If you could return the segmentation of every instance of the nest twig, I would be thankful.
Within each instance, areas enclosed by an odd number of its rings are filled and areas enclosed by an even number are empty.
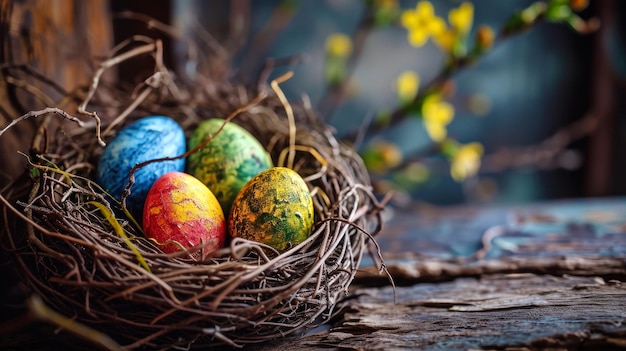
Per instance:
[[[332,131],[318,120],[306,101],[297,104],[286,101],[276,81],[258,91],[220,81],[209,88],[176,84],[173,74],[162,65],[160,43],[142,37],[126,42],[143,44],[129,51],[117,47],[116,55],[101,63],[81,103],[73,113],[54,108],[30,112],[14,122],[44,115],[58,115],[77,125],[62,124],[52,136],[47,129],[40,129],[30,154],[21,154],[28,159],[28,172],[0,194],[5,225],[1,244],[10,253],[23,280],[51,309],[110,337],[125,348],[204,348],[217,345],[239,346],[281,337],[328,320],[333,314],[336,303],[346,295],[364,254],[371,245],[376,246],[373,236],[380,230],[382,205],[372,193],[367,172],[355,151],[334,138]],[[177,120],[189,132],[204,118],[222,117],[244,126],[266,147],[276,164],[289,166],[301,174],[311,189],[317,221],[312,234],[305,242],[281,252],[255,242],[238,239],[199,262],[191,251],[165,255],[155,243],[143,237],[141,230],[124,213],[121,199],[113,199],[93,181],[96,162],[106,141],[120,128],[138,118],[150,114],[167,115]],[[136,55],[152,55],[155,59],[155,73],[131,93],[100,82],[103,72]],[[100,133],[100,115],[117,111]],[[384,268],[379,254],[373,258]],[[12,124],[0,131],[0,136],[11,128]]]

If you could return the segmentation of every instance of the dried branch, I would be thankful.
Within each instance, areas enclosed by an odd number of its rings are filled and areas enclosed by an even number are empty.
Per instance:
[[[355,70],[364,48],[366,40],[374,25],[373,15],[371,6],[366,6],[360,21],[352,35],[353,41],[353,50],[346,63],[346,70],[344,79],[338,84],[327,88],[324,93],[317,106],[320,115],[324,120],[328,120],[338,106],[343,102],[348,91],[348,87],[352,79]]]

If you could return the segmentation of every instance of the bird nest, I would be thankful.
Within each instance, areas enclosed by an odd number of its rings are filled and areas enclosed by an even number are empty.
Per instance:
[[[193,84],[179,81],[160,61],[160,42],[153,41],[126,51],[120,47],[118,53],[97,66],[89,86],[67,99],[77,102],[74,109],[49,108],[28,112],[0,131],[0,136],[17,124],[38,117],[41,122],[29,152],[15,155],[27,159],[27,172],[1,193],[3,215],[7,222],[3,229],[3,247],[8,251],[22,280],[48,307],[93,332],[81,335],[105,335],[123,348],[202,348],[221,345],[239,346],[274,339],[324,323],[334,315],[338,301],[345,297],[365,252],[369,251],[377,265],[384,267],[373,236],[380,230],[382,204],[372,192],[367,173],[356,151],[335,138],[332,130],[317,117],[305,99],[297,103],[286,101],[279,85],[288,75],[252,88],[224,81]],[[311,235],[306,241],[281,252],[256,242],[235,238],[225,247],[200,260],[193,250],[167,255],[152,241],[145,238],[134,221],[124,214],[124,199],[114,199],[94,181],[96,164],[105,144],[119,129],[140,117],[157,114],[172,117],[188,132],[206,118],[221,117],[245,127],[263,144],[276,164],[294,169],[305,179],[313,198],[316,222]],[[103,83],[103,76],[109,69],[134,56],[148,55],[156,61],[154,73],[138,86],[127,89]],[[132,190],[132,171],[127,188]],[[53,129],[51,121],[61,122]]]

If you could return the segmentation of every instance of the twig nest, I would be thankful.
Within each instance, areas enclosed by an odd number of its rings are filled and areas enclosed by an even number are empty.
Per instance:
[[[212,250],[209,238],[200,245],[180,245],[183,251],[166,249],[162,238],[148,239],[137,222],[124,211],[119,198],[112,196],[95,181],[95,172],[102,150],[91,129],[84,128],[69,134],[62,131],[54,136],[46,153],[30,158],[29,175],[16,180],[13,192],[1,194],[11,205],[2,209],[24,216],[5,215],[13,220],[4,239],[26,284],[50,307],[73,320],[107,335],[126,348],[210,347],[220,345],[237,346],[274,339],[322,323],[333,315],[336,304],[346,295],[369,243],[375,244],[372,237],[380,228],[380,205],[371,191],[367,174],[358,155],[349,147],[338,142],[324,125],[299,117],[292,125],[282,112],[280,103],[271,96],[235,116],[234,121],[254,135],[279,167],[291,159],[291,168],[273,168],[248,186],[250,197],[237,200],[231,219],[234,235],[223,248]],[[285,201],[297,203],[297,207],[286,208],[271,219],[253,206],[275,206]],[[285,174],[297,191],[286,190],[271,183]],[[198,126],[183,115],[172,117],[188,131]],[[154,218],[149,214],[143,220],[150,227]],[[132,117],[118,127],[132,124]],[[269,195],[262,195],[265,186]]]
[[[333,316],[337,302],[346,296],[366,249],[377,246],[373,236],[380,230],[382,205],[372,193],[368,175],[358,154],[352,148],[336,140],[330,128],[316,119],[308,104],[289,104],[276,83],[253,90],[223,82],[179,85],[162,63],[160,41],[131,48],[123,56],[151,55],[155,60],[155,73],[132,91],[97,84],[105,69],[97,70],[84,100],[74,113],[54,108],[28,112],[1,131],[0,135],[24,119],[45,116],[42,126],[33,141],[32,154],[27,155],[28,171],[0,194],[0,203],[8,223],[3,226],[2,245],[7,248],[24,283],[50,308],[81,326],[82,338],[98,343],[102,334],[127,349],[206,348],[221,345],[238,346],[275,339],[322,323]],[[215,207],[190,198],[190,193],[204,193],[187,182],[177,188],[185,195],[177,199],[165,190],[155,190],[160,201],[150,197],[144,227],[132,207],[141,182],[153,183],[172,169],[141,173],[156,166],[207,157],[203,148],[219,137],[218,130],[186,150],[164,153],[171,141],[166,136],[177,128],[167,129],[131,154],[134,158],[123,167],[101,166],[119,137],[145,120],[144,116],[168,116],[189,138],[202,122],[219,116],[223,125],[236,124],[256,139],[263,149],[256,158],[275,167],[248,187],[249,198],[241,198],[231,219],[234,235],[220,248],[213,233],[196,241],[175,236],[176,251],[167,246],[171,242],[153,232],[153,223],[165,232],[167,226],[179,226],[185,234],[198,230],[184,228],[191,223],[220,227],[219,215],[202,217],[203,206]],[[163,209],[170,205],[187,214],[184,222],[160,222]],[[44,122],[55,115],[75,124],[73,129],[64,124],[52,135]],[[124,178],[122,187],[103,181],[104,168]],[[293,188],[287,190],[271,182],[285,175]],[[101,130],[99,116],[117,110]],[[108,69],[121,62],[114,57],[100,65]],[[281,208],[270,217],[262,208],[269,206]],[[128,143],[146,142],[147,138],[131,138]],[[218,200],[225,194],[211,190]],[[373,260],[380,263],[380,250]],[[143,126],[142,132],[149,133],[150,128]],[[292,202],[296,207],[280,207]],[[229,212],[222,210],[224,222]]]

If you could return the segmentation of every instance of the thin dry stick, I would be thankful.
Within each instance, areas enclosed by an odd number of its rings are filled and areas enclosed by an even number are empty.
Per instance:
[[[156,49],[156,42],[141,46],[119,55],[111,58],[102,62],[94,75],[86,97],[82,103],[78,107],[78,112],[82,114],[93,115],[95,112],[88,112],[86,108],[98,88],[100,80],[105,71],[118,64],[131,58],[155,51]]]
[[[64,118],[72,121],[76,123],[80,126],[84,126],[84,122],[79,119],[60,109],[52,107],[49,107],[44,109],[36,111],[31,111],[13,120],[6,126],[0,130],[0,136],[13,127],[17,124],[23,121],[31,118],[35,118],[52,113],[57,114]]]
[[[105,135],[109,134],[113,128],[117,126],[120,123],[145,100],[152,91],[160,86],[163,79],[163,71],[158,69],[155,73],[144,81],[146,87],[138,97],[121,113],[108,125],[104,132]],[[157,40],[153,44],[149,44],[130,51],[124,54],[125,58],[122,60],[118,60],[112,59],[104,62],[98,71],[99,75],[102,75],[106,70],[111,68],[127,59],[149,53],[154,53],[155,60],[159,63],[162,56],[162,43]],[[99,78],[93,80],[92,87],[93,89],[97,88]],[[87,97],[81,106],[86,106],[91,96]],[[157,63],[157,69],[160,68]]]
[[[293,169],[295,154],[295,144],[296,132],[294,116],[293,110],[286,97],[280,88],[279,84],[289,79],[293,76],[293,72],[290,71],[272,81],[270,85],[278,97],[284,108],[288,119],[289,129],[289,154],[287,163],[286,167]]]

